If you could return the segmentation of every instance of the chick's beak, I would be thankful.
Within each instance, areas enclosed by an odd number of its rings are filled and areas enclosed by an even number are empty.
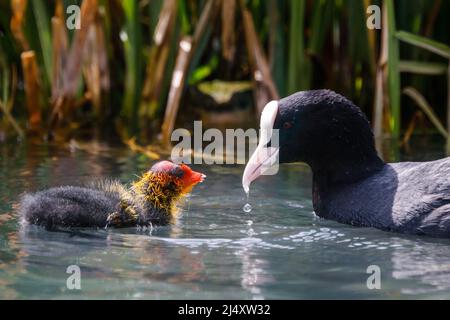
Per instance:
[[[192,171],[188,177],[187,182],[188,185],[195,185],[199,183],[203,182],[203,181],[206,177],[207,176],[203,174],[198,172]]]
[[[182,168],[184,172],[183,180],[183,184],[185,188],[187,188],[192,187],[199,183],[203,182],[203,181],[206,177],[207,176],[199,172],[194,171],[187,166],[182,164]]]

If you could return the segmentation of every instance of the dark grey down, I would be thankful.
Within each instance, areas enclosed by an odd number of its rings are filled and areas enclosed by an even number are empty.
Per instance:
[[[325,192],[318,191],[317,211],[321,217],[333,219],[343,223],[359,226],[375,227],[384,230],[415,234],[424,234],[439,237],[450,237],[450,157],[430,162],[406,162],[387,164],[378,172],[360,181],[349,184],[342,184]]]
[[[22,199],[20,207],[20,212],[25,222],[44,226],[48,229],[53,229],[56,227],[104,227],[107,225],[107,219],[108,215],[118,210],[120,199],[119,193],[106,192],[94,189],[70,186],[63,186],[46,190],[32,194],[26,194]]]
[[[136,194],[132,191],[128,192],[124,187],[115,182],[102,182],[95,188],[91,188],[72,186],[67,186],[52,188],[32,194],[26,194],[21,200],[19,212],[24,222],[43,226],[50,230],[69,228],[81,228],[126,227],[160,225],[167,225],[170,221],[170,214],[164,210],[157,208],[150,202],[145,201],[142,196]],[[130,216],[121,204],[127,203],[126,208],[131,208],[137,216]],[[113,213],[117,217],[112,221],[108,221],[108,217]]]

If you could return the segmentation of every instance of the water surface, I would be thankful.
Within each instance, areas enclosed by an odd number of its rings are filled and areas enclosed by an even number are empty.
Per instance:
[[[450,298],[450,241],[393,234],[367,228],[356,228],[317,218],[313,212],[311,201],[311,173],[307,167],[300,165],[283,165],[278,176],[263,177],[252,185],[250,201],[254,209],[248,214],[241,209],[247,200],[241,186],[242,166],[194,166],[195,170],[204,172],[208,177],[183,204],[183,214],[177,225],[149,230],[126,229],[92,230],[76,234],[52,232],[34,226],[22,227],[13,208],[22,193],[58,185],[86,183],[93,179],[116,178],[125,183],[131,182],[135,176],[152,165],[152,161],[122,148],[98,144],[87,145],[84,151],[73,147],[34,146],[22,144],[0,146],[0,299],[73,299],[112,299],[121,298],[144,299],[234,299],[370,298],[381,299]],[[66,286],[66,270],[69,265],[78,265],[81,270],[81,290],[69,290]],[[441,147],[434,151],[426,144],[427,152],[419,148],[411,154],[400,156],[400,159],[415,160],[436,159],[442,156]],[[381,290],[368,290],[366,283],[368,276],[366,270],[372,264],[381,268]]]

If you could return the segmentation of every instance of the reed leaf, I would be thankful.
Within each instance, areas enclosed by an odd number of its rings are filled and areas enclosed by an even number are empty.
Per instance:
[[[257,115],[259,117],[265,105],[270,101],[279,99],[279,95],[274,82],[273,81],[268,63],[255,29],[253,18],[251,13],[245,6],[241,0],[240,7],[242,12],[243,24],[249,62],[252,75],[252,79],[254,84],[254,93]]]
[[[26,97],[26,102],[30,127],[33,129],[38,129],[41,123],[41,108],[40,104],[41,100],[41,96],[40,77],[37,64],[36,54],[32,51],[28,51],[21,54],[22,66],[24,77],[24,82]]]
[[[399,46],[397,38],[395,37],[396,33],[396,26],[394,6],[394,0],[385,0],[384,5],[384,14],[387,18],[388,37],[388,57],[387,61],[388,73],[388,84],[390,108],[391,112],[390,124],[393,138],[398,139],[400,135],[401,121],[400,98],[400,90],[401,86],[400,81],[401,81],[399,71]]]
[[[418,47],[422,48],[439,55],[445,58],[450,59],[450,46],[444,44],[424,37],[420,36],[404,31],[400,31],[395,34],[397,38],[402,41]]]
[[[170,52],[176,50],[172,50],[170,40],[174,32],[176,26],[177,4],[177,0],[169,0],[163,3],[159,11],[159,15],[156,19],[151,13],[151,17],[152,33],[154,45],[151,48],[147,65],[146,76],[143,86],[142,93],[143,100],[139,113],[141,117],[150,119],[154,118],[161,104],[161,98],[164,86],[167,81],[165,81],[165,70],[173,70],[168,62],[170,59]]]
[[[236,0],[230,0],[226,1],[222,1],[222,12],[221,21],[222,25],[221,28],[222,38],[221,36],[222,54],[223,58],[229,62],[233,60],[236,49],[235,21],[236,9]]]
[[[449,62],[447,77],[447,130],[450,136],[450,64]],[[447,148],[446,146],[447,155],[449,155],[450,153],[450,138],[448,139],[447,140]]]
[[[284,23],[283,18],[288,2],[285,0],[267,0],[267,6],[269,21],[269,62],[273,76],[275,82],[279,93],[283,96],[287,95],[286,88],[287,83],[286,74],[287,61],[286,56],[287,38],[285,35]]]
[[[317,54],[321,51],[324,44],[328,29],[332,20],[333,14],[334,1],[324,0],[320,0],[318,1],[314,1],[313,12],[312,24],[311,29],[312,34],[309,41],[308,50],[313,54]],[[350,6],[350,11],[354,4],[352,2],[352,6]]]
[[[149,20],[150,18],[149,25],[149,34],[153,37],[155,30],[159,20],[159,16],[164,3],[164,0],[151,0],[149,6]]]
[[[406,95],[412,99],[417,105],[427,116],[439,132],[444,138],[448,138],[448,134],[444,126],[435,113],[433,109],[420,92],[418,92],[415,88],[411,87],[406,87],[401,91]]]
[[[187,5],[187,1],[183,0],[177,0],[178,4],[177,6],[179,19],[181,23],[181,32],[185,35],[190,34],[191,32],[191,25],[189,21],[190,19]]]
[[[289,54],[288,62],[289,60],[288,77],[288,93],[292,93],[300,89],[306,89],[304,78],[309,79],[309,75],[306,72],[306,62],[305,47],[304,28],[305,10],[306,0],[297,0],[291,2],[290,14],[289,39]]]
[[[46,1],[40,0],[34,0],[30,2],[32,7],[36,22],[37,28],[37,35],[38,33],[41,49],[41,53],[43,60],[45,71],[46,77],[49,84],[52,80],[52,44],[51,35],[50,20],[46,5]]]
[[[403,73],[410,73],[424,75],[443,75],[447,73],[447,65],[440,63],[425,62],[413,61],[399,61],[399,71]]]
[[[185,36],[180,40],[176,59],[175,67],[172,76],[167,104],[161,131],[162,131],[162,141],[164,146],[166,147],[170,145],[170,135],[172,134],[179,109],[181,96],[185,83],[187,77],[189,73],[189,68],[192,63],[193,54],[202,38],[203,38],[210,23],[214,21],[219,9],[221,2],[220,0],[212,0],[206,2],[199,20],[196,26],[193,36]]]
[[[6,62],[4,51],[2,51],[2,46],[0,43],[0,73],[3,75],[0,79],[1,99],[0,100],[0,110],[4,115],[6,121],[9,122],[19,137],[24,138],[24,133],[16,121],[11,114],[12,109],[14,102],[15,94],[17,86],[17,76],[15,68],[10,69]]]
[[[123,101],[122,113],[131,123],[131,125],[135,130],[138,122],[138,112],[141,89],[141,85],[142,79],[141,75],[142,67],[142,60],[141,53],[142,47],[141,32],[139,20],[139,4],[138,0],[131,0],[127,1],[122,1],[123,8],[125,13],[126,21],[126,25],[121,37],[124,43],[125,53],[126,67],[124,100]]]

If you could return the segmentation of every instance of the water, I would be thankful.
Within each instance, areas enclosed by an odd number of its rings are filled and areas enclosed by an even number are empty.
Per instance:
[[[252,214],[245,214],[242,209],[247,200],[241,186],[242,166],[195,166],[194,170],[205,172],[207,180],[198,186],[183,205],[184,212],[177,225],[149,230],[124,229],[92,230],[76,234],[49,232],[34,226],[23,228],[13,208],[21,193],[63,184],[82,184],[96,177],[100,178],[113,177],[129,183],[142,171],[149,168],[153,162],[121,148],[113,148],[99,144],[85,145],[86,152],[69,146],[65,147],[43,146],[35,147],[24,145],[0,145],[0,299],[56,298],[109,299],[118,298],[145,299],[229,299],[372,298],[379,299],[450,298],[450,241],[392,234],[368,228],[357,228],[319,219],[314,215],[311,202],[311,173],[307,167],[296,165],[282,165],[279,175],[262,177],[252,184]],[[67,267],[71,265],[78,265],[81,270],[81,290],[67,290]],[[366,271],[371,264],[381,268],[381,290],[369,290],[366,285],[368,275]],[[426,152],[418,148],[408,159],[439,158],[440,152],[433,153],[426,144]]]

